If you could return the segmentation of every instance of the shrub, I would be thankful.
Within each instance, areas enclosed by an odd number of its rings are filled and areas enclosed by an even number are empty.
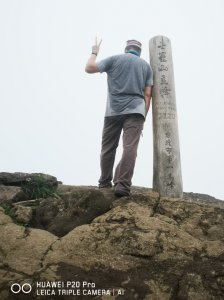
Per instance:
[[[47,198],[51,196],[55,196],[57,194],[56,191],[57,187],[49,185],[44,178],[40,175],[36,175],[36,176],[22,184],[21,187],[23,191],[29,198],[30,199]]]

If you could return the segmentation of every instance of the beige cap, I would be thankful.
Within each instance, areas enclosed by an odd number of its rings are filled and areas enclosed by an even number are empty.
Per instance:
[[[132,39],[133,40],[128,40],[126,43],[126,47],[133,46],[134,46],[139,48],[139,50],[142,50],[142,45],[139,41]]]

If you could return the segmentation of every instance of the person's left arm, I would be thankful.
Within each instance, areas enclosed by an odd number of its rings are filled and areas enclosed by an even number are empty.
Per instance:
[[[97,37],[95,40],[95,43],[92,47],[92,51],[91,55],[86,64],[85,71],[88,73],[95,73],[100,72],[100,71],[97,66],[96,61],[97,56],[99,52],[100,47],[102,40],[102,38],[98,44],[97,41]]]
[[[150,107],[150,103],[152,95],[153,78],[153,73],[150,65],[148,65],[148,71],[147,76],[146,83],[144,91],[145,107],[146,113],[146,117],[147,115]]]
[[[147,115],[150,107],[150,103],[152,92],[152,87],[150,86],[145,86],[144,95],[145,103],[146,117]]]

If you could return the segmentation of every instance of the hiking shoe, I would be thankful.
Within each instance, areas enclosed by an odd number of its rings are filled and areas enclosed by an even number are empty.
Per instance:
[[[114,192],[115,196],[120,197],[118,198],[129,196],[129,193],[127,192],[117,190],[117,191]]]
[[[110,183],[106,184],[99,184],[98,188],[100,189],[103,188],[112,188],[112,184]]]

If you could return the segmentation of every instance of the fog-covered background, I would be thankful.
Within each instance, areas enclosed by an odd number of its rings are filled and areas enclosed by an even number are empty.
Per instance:
[[[69,0],[0,0],[0,131],[1,141],[0,172],[41,172],[53,175],[66,184],[80,185],[96,185],[100,174],[99,160],[101,137],[106,99],[106,74],[89,75],[83,71],[96,35],[103,40],[98,59],[123,52],[126,40],[133,38],[140,40],[143,45],[142,57],[149,61],[148,40],[155,35],[164,35],[170,38],[172,44],[175,78],[184,191],[206,193],[224,199],[223,178],[224,159],[223,155],[224,149],[223,132],[224,126],[223,71],[224,65],[222,56],[224,52],[223,30],[224,26],[223,15],[223,1],[219,0],[208,1],[204,0],[193,1],[167,0],[112,0],[79,1]],[[152,187],[152,124],[150,115],[145,124],[144,135],[140,142],[133,184]],[[118,159],[121,153],[119,148]]]

